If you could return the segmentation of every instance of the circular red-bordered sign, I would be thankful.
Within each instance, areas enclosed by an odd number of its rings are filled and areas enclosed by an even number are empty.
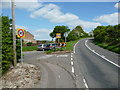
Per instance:
[[[24,37],[25,36],[24,29],[18,29],[18,36],[20,37]]]

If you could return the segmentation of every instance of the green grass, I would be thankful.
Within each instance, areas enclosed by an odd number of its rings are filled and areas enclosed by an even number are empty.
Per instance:
[[[66,43],[66,47],[63,47],[59,49],[56,49],[55,51],[61,51],[61,50],[64,51],[73,51],[74,45],[80,40],[84,38],[81,38],[81,39],[73,41],[67,42]],[[54,52],[54,51],[55,50],[47,50],[49,51],[44,52],[48,54]]]
[[[26,46],[21,49],[24,51],[36,51],[37,50],[37,46]]]
[[[73,50],[74,45],[80,40],[77,40],[75,41],[66,42],[66,47],[63,47],[62,50],[74,51]]]
[[[103,48],[116,53],[120,54],[120,47],[117,45],[110,45],[103,43],[94,42],[95,44],[101,47],[103,47]]]

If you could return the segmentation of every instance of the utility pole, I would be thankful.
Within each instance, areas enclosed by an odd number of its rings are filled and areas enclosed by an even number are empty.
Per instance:
[[[16,56],[16,35],[15,31],[16,33],[15,26],[15,15],[14,4],[14,0],[11,0],[12,6],[12,24],[13,36],[13,48],[14,58],[13,63],[15,67],[17,63]]]

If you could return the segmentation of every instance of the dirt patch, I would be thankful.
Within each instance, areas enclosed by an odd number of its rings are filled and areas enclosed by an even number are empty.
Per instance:
[[[23,63],[25,64],[18,63],[16,67],[11,70],[0,78],[0,82],[2,79],[2,85],[0,85],[1,88],[34,88],[37,83],[39,83],[40,79],[40,69],[36,66],[29,64],[27,64]]]

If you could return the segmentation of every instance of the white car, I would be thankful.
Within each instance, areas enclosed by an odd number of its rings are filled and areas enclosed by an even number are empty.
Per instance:
[[[46,44],[41,44],[39,45],[38,46],[38,52],[40,50],[44,51],[46,47]]]

